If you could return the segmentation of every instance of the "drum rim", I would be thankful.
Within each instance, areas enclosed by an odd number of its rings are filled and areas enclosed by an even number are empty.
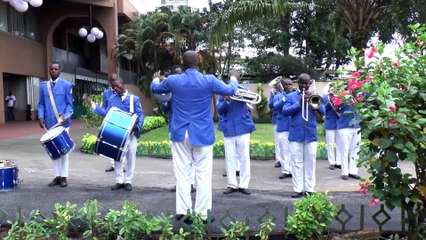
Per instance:
[[[64,130],[65,132],[65,128],[61,126],[60,126],[52,129],[50,129],[44,134],[43,135],[40,139],[41,142],[44,143],[55,138],[63,133]],[[42,139],[47,136],[51,137],[47,139]]]

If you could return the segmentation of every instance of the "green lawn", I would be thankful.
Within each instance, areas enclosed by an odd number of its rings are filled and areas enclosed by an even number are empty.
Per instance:
[[[251,134],[251,140],[256,140],[260,142],[274,142],[273,137],[273,132],[272,125],[268,123],[257,123],[256,126],[257,130]],[[169,140],[168,125],[167,125],[160,128],[152,130],[146,133],[142,134],[140,139],[143,141],[160,141]],[[319,141],[325,141],[325,136],[323,128],[323,124],[318,124],[318,135]],[[217,130],[217,123],[215,123],[215,133],[216,139],[222,139],[223,136],[221,132]]]

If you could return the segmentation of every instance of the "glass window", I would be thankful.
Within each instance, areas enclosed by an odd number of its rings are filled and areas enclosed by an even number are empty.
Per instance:
[[[0,31],[8,31],[7,26],[7,9],[8,3],[6,3],[2,1],[0,1]]]

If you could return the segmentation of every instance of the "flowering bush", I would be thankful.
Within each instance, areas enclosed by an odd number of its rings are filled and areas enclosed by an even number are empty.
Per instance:
[[[377,203],[376,198],[384,202],[388,208],[400,207],[407,212],[409,228],[409,239],[414,239],[425,234],[426,204],[426,103],[426,59],[424,41],[426,41],[426,27],[418,24],[410,26],[412,35],[395,54],[395,60],[383,55],[383,46],[377,43],[366,55],[368,63],[363,56],[354,59],[359,71],[350,75],[343,90],[338,94],[339,99],[354,106],[354,111],[360,116],[361,134],[364,142],[360,151],[360,163],[368,168],[371,175],[369,184],[364,183],[361,189],[366,193],[367,189],[373,192],[373,204]],[[398,165],[399,161],[410,161],[415,171],[415,175],[403,172]],[[360,51],[352,49],[351,53],[355,56],[360,56]]]

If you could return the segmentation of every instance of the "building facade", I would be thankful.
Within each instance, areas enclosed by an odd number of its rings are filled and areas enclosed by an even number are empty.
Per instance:
[[[83,113],[82,100],[83,93],[100,93],[107,88],[108,75],[116,71],[126,80],[126,84],[135,84],[138,78],[137,74],[124,67],[131,64],[118,64],[130,60],[122,59],[114,60],[111,56],[119,32],[120,26],[138,17],[139,13],[128,0],[45,0],[41,6],[36,8],[30,7],[25,13],[18,12],[7,2],[0,1],[0,98],[4,99],[10,90],[16,97],[16,120],[35,120],[38,102],[38,87],[41,81],[49,79],[48,66],[53,61],[59,61],[63,66],[62,77],[74,84],[73,92],[75,112],[73,117],[77,117]],[[78,32],[81,27],[89,28],[97,26],[103,33],[103,37],[91,43],[86,38],[80,37]],[[0,124],[6,123],[6,104],[0,104]],[[144,109],[152,109],[152,101],[143,97]],[[129,88],[137,90],[136,87]]]

